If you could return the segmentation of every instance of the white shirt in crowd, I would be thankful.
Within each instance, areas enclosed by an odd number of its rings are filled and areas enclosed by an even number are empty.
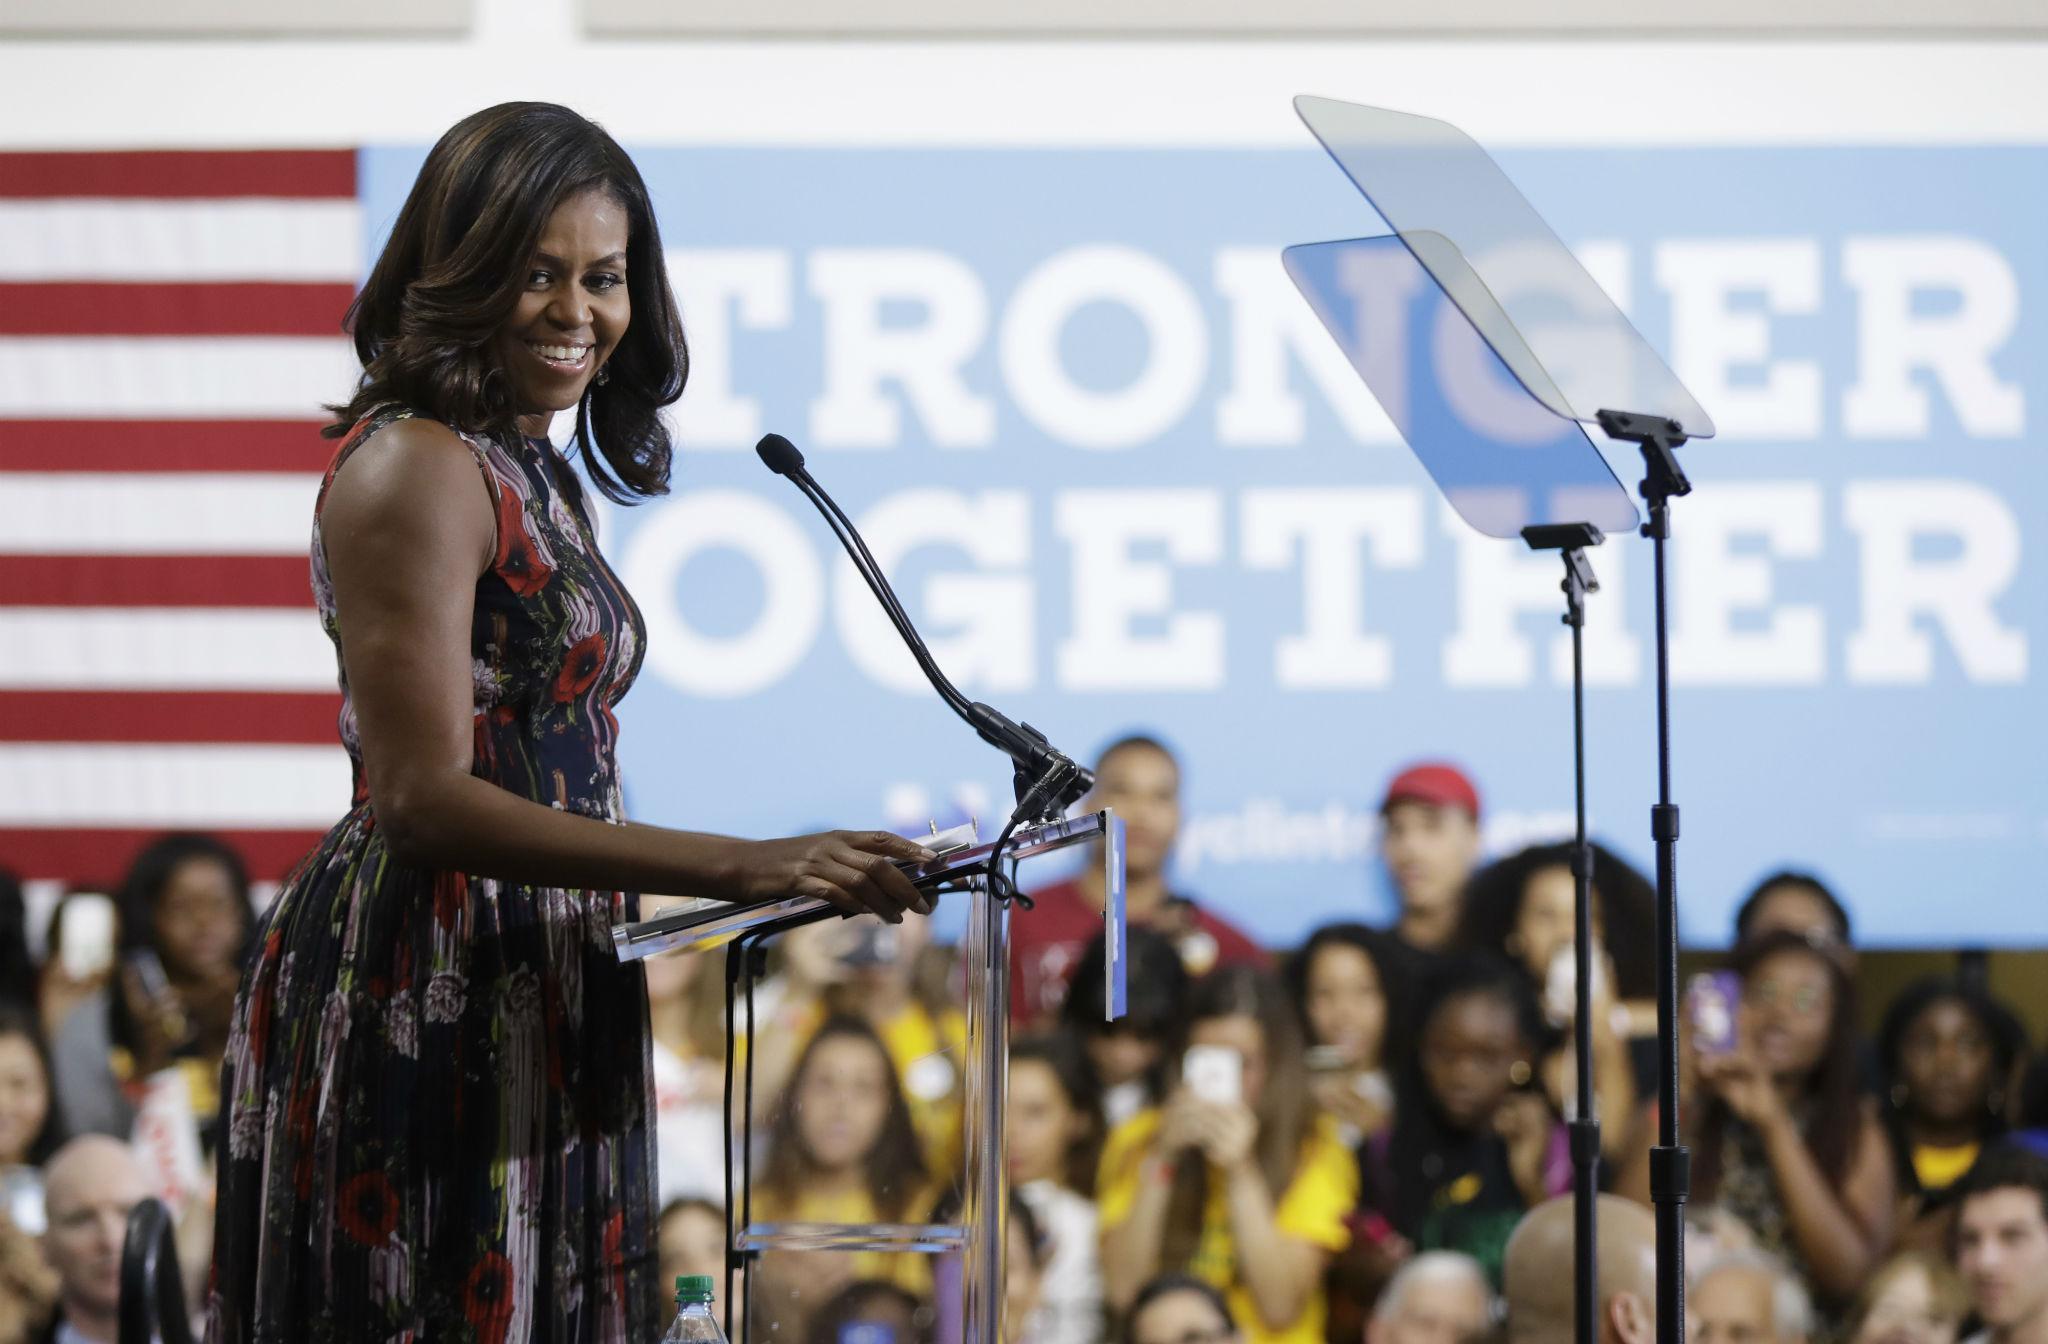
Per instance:
[[[1052,1245],[1041,1281],[1040,1304],[1025,1331],[1025,1344],[1098,1344],[1103,1332],[1103,1285],[1098,1261],[1097,1216],[1094,1203],[1048,1178],[1018,1186],[1018,1192],[1039,1222],[1042,1233]]]

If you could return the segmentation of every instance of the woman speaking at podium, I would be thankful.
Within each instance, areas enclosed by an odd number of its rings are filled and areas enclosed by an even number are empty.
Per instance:
[[[506,103],[466,117],[434,145],[347,320],[364,372],[325,434],[340,441],[313,511],[312,580],[319,616],[339,655],[342,741],[353,762],[353,805],[283,884],[238,995],[224,1071],[218,1208],[208,1341],[626,1342],[652,1339],[652,1146],[644,977],[612,956],[610,927],[637,916],[637,891],[748,899],[799,893],[894,919],[925,902],[891,861],[929,856],[890,834],[837,832],[758,843],[626,823],[621,814],[614,707],[639,670],[645,639],[639,613],[598,551],[582,490],[546,436],[556,413],[575,410],[574,444],[598,489],[624,503],[665,492],[672,447],[657,410],[681,396],[688,357],[647,192],[634,163],[595,123],[552,103]]]

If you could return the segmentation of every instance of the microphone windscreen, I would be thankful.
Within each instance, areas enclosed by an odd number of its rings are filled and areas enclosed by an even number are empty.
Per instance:
[[[803,468],[805,460],[800,451],[782,435],[771,433],[761,438],[757,444],[757,454],[769,469],[779,475],[787,476]]]

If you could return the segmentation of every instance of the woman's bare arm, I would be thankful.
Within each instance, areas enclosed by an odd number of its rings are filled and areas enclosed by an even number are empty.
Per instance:
[[[921,846],[884,832],[840,832],[758,843],[647,826],[619,826],[537,804],[472,775],[473,711],[470,646],[475,584],[494,550],[494,511],[477,463],[460,438],[438,422],[416,418],[398,421],[355,449],[335,476],[323,505],[321,529],[373,812],[392,849],[404,862],[542,885],[655,892],[742,900],[789,894],[818,896],[851,911],[872,910],[893,919],[926,903],[893,862],[923,857]]]

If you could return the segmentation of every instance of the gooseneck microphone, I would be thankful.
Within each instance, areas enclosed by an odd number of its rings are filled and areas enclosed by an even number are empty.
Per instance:
[[[770,470],[790,480],[821,513],[940,697],[989,744],[1006,753],[1016,766],[1021,799],[1025,789],[1058,775],[1057,795],[1043,798],[1048,815],[1057,815],[1094,785],[1094,776],[1051,745],[1045,735],[1026,723],[1016,722],[987,704],[969,700],[941,671],[851,520],[808,472],[802,453],[786,438],[772,432],[758,441],[756,453]]]

